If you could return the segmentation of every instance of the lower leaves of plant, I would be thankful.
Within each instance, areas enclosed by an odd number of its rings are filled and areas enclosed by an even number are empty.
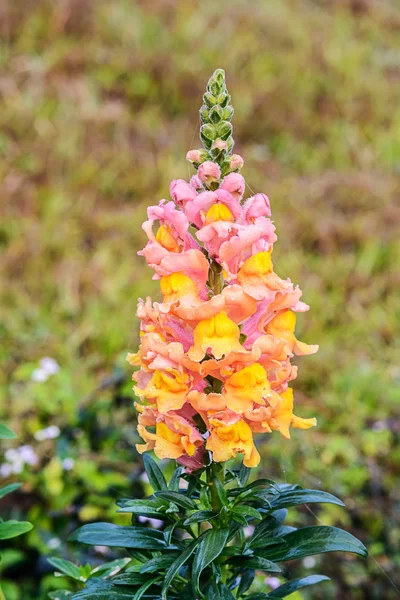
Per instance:
[[[215,600],[284,598],[296,591],[328,580],[324,575],[312,575],[286,582],[272,591],[266,585],[264,591],[256,581],[256,574],[263,573],[280,577],[283,562],[332,551],[350,552],[365,557],[368,553],[363,544],[352,535],[338,528],[326,526],[305,527],[297,529],[284,524],[288,508],[304,503],[328,503],[343,506],[342,502],[334,496],[317,490],[305,490],[296,485],[279,484],[263,479],[247,484],[249,470],[243,467],[239,470],[225,470],[219,465],[212,464],[193,475],[186,474],[182,467],[178,467],[168,484],[155,461],[147,454],[145,468],[154,489],[153,496],[140,500],[123,498],[118,503],[120,513],[132,513],[132,526],[119,526],[106,523],[88,524],[75,531],[69,539],[89,545],[100,545],[126,549],[128,557],[91,569],[88,565],[80,567],[61,559],[49,560],[60,575],[64,575],[83,588],[75,593],[65,590],[53,592],[49,596],[54,600],[148,600],[152,599],[173,600]],[[138,516],[160,519],[163,524],[157,531],[138,521]]]

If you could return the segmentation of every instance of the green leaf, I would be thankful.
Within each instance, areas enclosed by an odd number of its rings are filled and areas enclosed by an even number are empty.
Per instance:
[[[268,594],[268,598],[284,598],[288,596],[294,592],[302,588],[313,585],[317,584],[323,581],[330,581],[329,577],[321,575],[311,575],[306,577],[297,579],[286,583]]]
[[[194,513],[184,520],[186,521],[182,524],[188,526],[186,525],[208,521],[218,516],[218,514],[217,514],[212,511],[205,510],[201,510]]]
[[[116,575],[119,571],[127,566],[131,562],[131,558],[122,558],[111,561],[107,562],[95,568],[91,571],[91,575],[100,574],[102,579]]]
[[[158,556],[151,559],[144,564],[140,569],[140,574],[150,573],[160,571],[169,568],[174,560],[174,556],[168,555],[170,556]]]
[[[72,592],[67,590],[59,590],[51,592],[48,595],[51,600],[71,600],[72,596]]]
[[[14,439],[17,437],[15,433],[14,433],[7,427],[3,424],[0,423],[0,439]]]
[[[242,572],[240,582],[238,588],[237,596],[239,597],[249,590],[254,580],[255,576],[255,570],[251,569],[246,569]]]
[[[144,466],[149,479],[149,481],[155,491],[163,490],[168,488],[167,483],[163,474],[161,470],[149,453],[145,453],[143,456]]]
[[[215,487],[217,494],[217,495],[222,506],[226,506],[228,502],[228,498],[227,493],[223,485],[217,476],[213,478],[213,483]]]
[[[272,508],[276,509],[289,507],[303,504],[316,503],[327,503],[344,506],[344,503],[339,499],[329,493],[317,490],[301,489],[296,489],[296,490],[284,492],[270,501]]]
[[[179,466],[175,470],[173,474],[169,483],[169,489],[172,491],[176,491],[176,493],[179,489],[179,483],[181,476],[183,472],[183,467]]]
[[[28,532],[28,531],[32,530],[33,526],[30,522],[20,522],[16,520],[9,520],[7,521],[0,522],[0,540],[9,539],[13,538]]]
[[[254,519],[256,519],[260,521],[263,518],[261,514],[253,507],[245,505],[238,505],[231,509],[231,512],[233,512],[241,515],[246,517],[250,517]]]
[[[163,512],[162,509],[167,509],[167,504],[160,499],[128,499],[124,498],[117,501],[119,508],[117,512],[122,513],[133,513],[142,516],[161,519],[170,519],[170,517]]]
[[[214,581],[212,581],[206,591],[206,600],[234,600],[234,597],[231,591],[225,585],[221,583],[217,583]]]
[[[10,484],[1,488],[0,489],[0,499],[7,495],[7,494],[11,493],[16,490],[20,488],[22,484],[20,483],[13,483],[15,484]]]
[[[157,582],[160,581],[160,577],[156,577],[147,582],[142,585],[132,598],[132,600],[140,600],[144,595],[147,590]]]
[[[249,557],[241,555],[243,556],[235,556],[231,558],[227,561],[231,564],[240,565],[246,568],[250,569],[254,569],[263,570],[267,572],[276,573],[282,572],[278,565],[271,561],[259,556],[251,556]]]
[[[120,526],[101,522],[99,523],[87,524],[76,530],[69,538],[70,541],[76,541],[90,545],[102,545],[110,547],[116,547],[129,548],[141,550],[164,550],[176,549],[176,545],[167,547],[162,532],[142,527],[128,526]]]
[[[142,574],[139,572],[125,572],[113,577],[110,581],[113,585],[120,586],[140,586],[149,581],[148,575]]]
[[[322,526],[316,526],[312,527],[305,527],[289,533],[282,538],[288,544],[285,546],[277,546],[267,549],[261,553],[266,558],[278,562],[297,559],[312,555],[328,552],[336,551],[351,552],[366,557],[368,553],[365,547],[359,540],[349,533],[343,530],[334,527]]]
[[[246,485],[250,475],[251,471],[251,469],[247,467],[246,467],[243,462],[240,467],[240,468],[238,476],[239,482],[241,486],[242,487]]]
[[[61,573],[73,579],[81,582],[87,579],[81,575],[80,569],[76,565],[69,561],[59,558],[48,558],[47,561]]]
[[[265,518],[262,522],[257,525],[249,542],[249,547],[254,548],[259,547],[263,547],[266,541],[268,541],[273,534],[275,537],[276,530],[280,527],[281,523],[285,520],[288,512],[286,509],[282,509],[273,513]]]
[[[242,488],[233,488],[227,491],[229,495],[233,496],[237,496],[242,495],[246,492],[258,487],[268,487],[275,486],[275,483],[271,480],[263,478],[265,479],[260,479],[253,482],[249,484]]]
[[[68,600],[132,600],[133,591],[129,587],[115,586],[110,581],[98,579],[91,579],[86,583],[87,587],[83,590],[69,597]]]
[[[230,528],[225,528],[223,529],[215,529],[207,530],[198,547],[193,561],[192,572],[192,581],[195,593],[199,593],[199,582],[200,576],[204,569],[218,557],[224,548],[229,536]]]
[[[187,497],[182,493],[171,491],[167,491],[160,491],[155,494],[158,497],[163,498],[178,505],[179,506],[188,510],[194,510],[198,508],[194,501]]]
[[[172,564],[165,575],[161,596],[162,600],[166,600],[167,598],[169,588],[174,578],[182,567],[187,561],[198,545],[202,541],[204,536],[202,535],[189,544],[186,548],[181,554]]]

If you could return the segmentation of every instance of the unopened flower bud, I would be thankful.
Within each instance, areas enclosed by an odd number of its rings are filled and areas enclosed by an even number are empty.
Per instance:
[[[241,156],[237,154],[233,154],[228,160],[229,160],[230,166],[230,170],[234,171],[242,168],[244,164],[244,160]]]
[[[202,182],[197,174],[195,175],[193,175],[190,180],[190,186],[196,190],[198,191],[202,191],[204,190]]]
[[[198,172],[198,176],[201,182],[208,184],[212,183],[216,181],[220,178],[220,170],[219,166],[215,163],[211,161],[207,161],[200,165]]]
[[[199,164],[204,162],[208,158],[208,154],[206,150],[202,149],[198,149],[194,150],[189,150],[186,156],[186,159],[190,162]]]
[[[240,201],[243,195],[245,188],[245,182],[244,177],[237,173],[231,173],[226,176],[222,183],[221,188],[226,190],[232,194],[236,200]]]
[[[249,222],[261,216],[271,216],[271,212],[270,203],[268,196],[262,193],[257,193],[246,201],[243,208],[243,217]]]
[[[196,190],[185,181],[180,179],[178,180],[173,180],[170,185],[170,194],[172,199],[179,205],[185,205],[189,200],[193,200],[196,198],[197,194]]]

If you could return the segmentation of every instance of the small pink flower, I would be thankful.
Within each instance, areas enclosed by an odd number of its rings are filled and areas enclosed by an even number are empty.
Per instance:
[[[228,146],[226,142],[221,139],[218,139],[214,141],[211,147],[211,149],[217,149],[222,151],[227,150]]]
[[[241,169],[242,168],[244,164],[244,160],[241,156],[237,154],[233,154],[230,158],[230,169],[233,170]]]
[[[234,196],[236,200],[240,201],[243,196],[245,188],[245,181],[242,175],[235,173],[231,173],[225,177],[221,185],[221,188],[228,191]]]
[[[186,155],[186,159],[190,162],[195,163],[201,163],[207,158],[208,154],[204,149],[198,149],[196,150],[192,150],[188,151]]]
[[[193,200],[197,195],[196,190],[185,181],[181,179],[173,180],[170,185],[170,190],[171,198],[179,205],[185,205],[189,200]]]
[[[202,227],[208,211],[214,204],[219,203],[224,204],[231,212],[234,218],[238,218],[240,216],[242,208],[238,200],[234,198],[234,196],[225,190],[218,189],[215,192],[211,191],[206,191],[197,195],[195,199],[187,202],[184,207],[184,211],[188,219],[198,227]]]
[[[254,222],[257,217],[271,216],[271,212],[270,203],[268,198],[265,194],[257,193],[246,201],[243,207],[243,213],[242,218],[243,222],[248,223]]]
[[[190,186],[196,190],[200,192],[200,191],[204,191],[203,185],[202,182],[197,174],[195,175],[193,175],[190,180]]]
[[[215,163],[211,161],[207,161],[200,165],[198,172],[198,176],[201,182],[208,184],[212,183],[219,180],[221,174],[219,166]]]

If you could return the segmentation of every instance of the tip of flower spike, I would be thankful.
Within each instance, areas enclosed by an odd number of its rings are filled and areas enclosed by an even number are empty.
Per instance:
[[[244,161],[236,155],[231,157],[234,144],[231,121],[234,112],[233,107],[229,104],[231,98],[228,92],[225,81],[225,73],[223,69],[216,69],[208,82],[206,91],[203,97],[203,104],[200,110],[201,125],[200,132],[200,138],[203,144],[204,149],[194,150],[190,151],[187,155],[187,159],[194,164],[196,168],[205,161],[210,160],[216,163],[220,166],[222,177],[230,172],[239,170]]]

